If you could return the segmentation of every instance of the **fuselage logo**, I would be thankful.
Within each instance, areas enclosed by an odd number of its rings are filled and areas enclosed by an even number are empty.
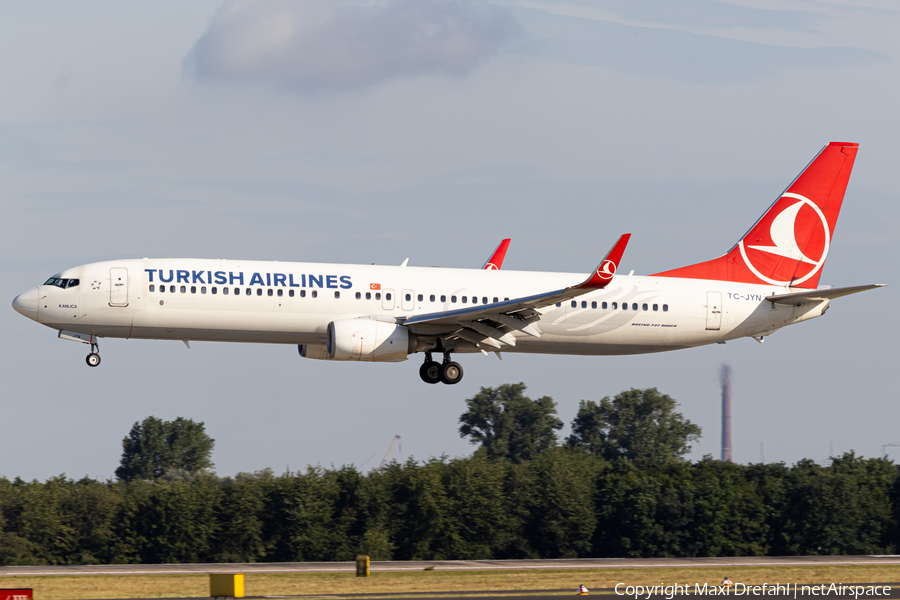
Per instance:
[[[782,286],[799,284],[808,280],[820,270],[824,264],[830,244],[830,233],[827,220],[819,207],[803,195],[787,192],[779,199],[780,211],[770,210],[759,223],[739,244],[741,254],[748,268],[760,279],[770,284]],[[744,240],[756,240],[763,241],[767,227],[769,243],[745,244]],[[787,279],[774,278],[776,268],[783,275],[791,273]],[[773,257],[787,259],[788,263],[784,264]]]
[[[615,274],[617,266],[612,260],[606,259],[597,270],[597,275],[600,279],[608,281],[612,279]]]

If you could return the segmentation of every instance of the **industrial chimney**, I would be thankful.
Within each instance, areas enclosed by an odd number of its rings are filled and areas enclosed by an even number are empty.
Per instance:
[[[721,456],[722,461],[732,462],[731,425],[731,389],[730,378],[731,370],[729,364],[723,364],[721,372],[722,400],[722,433]]]

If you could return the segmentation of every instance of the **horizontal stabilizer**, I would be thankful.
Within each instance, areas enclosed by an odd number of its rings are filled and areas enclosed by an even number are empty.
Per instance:
[[[782,294],[778,294],[767,296],[765,300],[778,304],[792,304],[819,301],[836,298],[869,290],[885,286],[885,284],[870,284],[866,285],[837,288],[820,289]]]

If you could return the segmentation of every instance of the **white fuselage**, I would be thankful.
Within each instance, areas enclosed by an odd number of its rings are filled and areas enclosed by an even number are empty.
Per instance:
[[[410,267],[192,259],[144,259],[94,263],[66,270],[56,277],[80,280],[77,286],[64,289],[50,285],[39,286],[37,321],[51,328],[102,337],[297,344],[324,344],[329,322],[366,316],[391,321],[417,315],[464,308],[500,300],[519,298],[580,283],[583,274]],[[608,288],[539,310],[538,338],[515,330],[516,345],[502,348],[504,352],[592,355],[640,354],[698,346],[748,336],[762,336],[786,325],[824,314],[828,300],[796,306],[770,303],[764,297],[786,291],[784,287],[705,280],[616,274]],[[409,329],[418,337],[440,334],[431,325],[409,325]],[[477,346],[461,344],[456,352],[478,352]]]

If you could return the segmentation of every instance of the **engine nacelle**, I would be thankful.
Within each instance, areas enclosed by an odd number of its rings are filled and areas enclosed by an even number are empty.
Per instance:
[[[304,358],[326,360],[331,359],[328,355],[326,346],[323,344],[303,344],[298,346],[299,354]]]
[[[333,360],[377,362],[398,362],[406,360],[409,354],[416,351],[416,337],[406,328],[400,325],[363,318],[340,320],[329,323],[327,334],[327,356]]]

